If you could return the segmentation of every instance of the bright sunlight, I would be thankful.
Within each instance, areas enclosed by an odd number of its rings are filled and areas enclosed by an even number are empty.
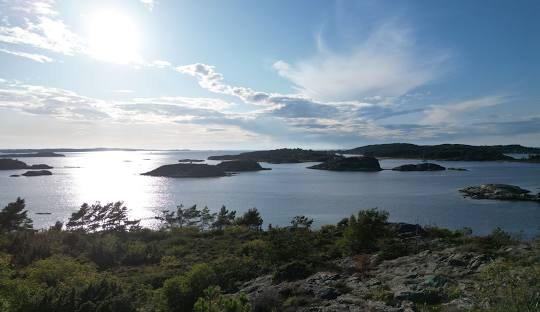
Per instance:
[[[110,10],[96,12],[91,18],[88,26],[89,32],[88,42],[90,55],[105,61],[121,64],[136,63],[141,63],[141,58],[138,52],[139,44],[138,29],[129,17],[119,12]]]

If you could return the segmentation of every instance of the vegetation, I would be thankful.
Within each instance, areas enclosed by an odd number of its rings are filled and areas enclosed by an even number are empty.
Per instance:
[[[345,151],[345,153],[356,154],[360,154],[368,156],[380,157],[401,158],[426,159],[437,160],[455,160],[472,161],[507,160],[514,160],[514,158],[504,154],[513,153],[531,153],[540,152],[540,149],[525,147],[517,145],[497,146],[475,146],[459,144],[423,145],[419,145],[404,143],[394,143],[392,144],[381,144],[364,146]]]
[[[129,220],[127,208],[121,202],[104,204],[82,205],[67,221],[65,226],[60,222],[45,230],[33,230],[23,199],[18,199],[0,211],[0,311],[16,312],[21,311],[161,311],[234,312],[291,310],[311,300],[300,294],[290,292],[285,300],[280,300],[276,294],[265,292],[255,299],[237,293],[240,285],[259,276],[271,274],[275,283],[302,279],[315,272],[332,268],[334,260],[353,255],[362,271],[370,266],[365,254],[377,254],[380,260],[401,257],[433,246],[411,246],[401,239],[392,224],[388,223],[388,213],[375,209],[364,210],[334,225],[326,225],[317,230],[312,229],[313,220],[305,216],[296,216],[291,222],[291,226],[262,228],[263,220],[255,207],[237,217],[236,212],[223,207],[216,214],[205,208],[179,206],[173,211],[164,211],[156,218],[160,224],[156,230],[142,228],[137,220]],[[485,270],[485,288],[478,286],[478,311],[532,311],[537,307],[540,278],[537,259],[517,264],[510,259]],[[467,231],[455,232],[432,227],[425,229],[425,237],[464,249],[478,250],[488,254],[513,243],[514,239],[499,229],[485,237],[474,237]],[[389,293],[373,293],[373,298],[386,298]],[[504,286],[509,284],[513,285],[512,290]],[[516,304],[520,309],[509,309]]]

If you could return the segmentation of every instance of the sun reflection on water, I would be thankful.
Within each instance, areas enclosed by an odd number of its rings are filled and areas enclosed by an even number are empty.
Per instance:
[[[139,174],[153,168],[155,161],[146,161],[139,152],[103,152],[87,153],[78,157],[72,157],[73,166],[80,167],[73,179],[72,188],[77,190],[78,202],[83,203],[93,203],[99,201],[103,203],[118,201],[124,201],[130,212],[130,218],[143,219],[150,219],[157,213],[148,207],[160,206],[161,201],[166,202],[161,191],[167,180],[142,176]],[[149,223],[149,220],[143,220],[143,223]]]

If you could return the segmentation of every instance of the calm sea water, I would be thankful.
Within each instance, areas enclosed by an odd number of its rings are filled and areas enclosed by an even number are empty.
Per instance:
[[[2,207],[19,196],[26,199],[30,215],[36,227],[45,227],[52,224],[57,220],[64,220],[84,202],[92,203],[97,201],[106,202],[122,200],[129,207],[132,218],[150,218],[162,209],[171,209],[182,203],[186,206],[196,204],[216,211],[223,205],[241,213],[252,207],[257,207],[267,224],[286,225],[295,215],[306,215],[315,219],[317,225],[334,223],[364,208],[378,207],[390,212],[391,220],[435,225],[455,229],[471,226],[476,234],[486,234],[497,226],[512,232],[522,232],[529,237],[540,232],[540,204],[531,202],[506,202],[463,198],[457,190],[463,187],[485,183],[505,183],[518,185],[534,192],[540,192],[540,164],[532,164],[501,162],[435,162],[444,166],[466,168],[471,171],[415,172],[403,172],[383,171],[374,173],[352,172],[334,172],[305,169],[311,164],[263,164],[272,171],[249,172],[222,178],[177,179],[141,176],[140,174],[164,164],[174,163],[183,158],[205,159],[211,155],[227,154],[232,152],[191,151],[187,152],[107,152],[67,153],[65,158],[28,158],[20,159],[30,164],[44,163],[54,166],[53,176],[12,178],[8,176],[23,171],[0,171],[0,203]],[[381,160],[382,167],[387,169],[417,160]],[[50,212],[50,215],[39,215],[38,212]]]

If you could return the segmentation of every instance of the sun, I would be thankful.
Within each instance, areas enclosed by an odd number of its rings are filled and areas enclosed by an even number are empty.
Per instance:
[[[119,12],[112,10],[98,11],[89,19],[88,32],[88,45],[89,53],[94,57],[101,60],[120,64],[137,63],[141,63],[141,58],[138,52],[139,48],[139,32],[136,26],[129,17]]]

